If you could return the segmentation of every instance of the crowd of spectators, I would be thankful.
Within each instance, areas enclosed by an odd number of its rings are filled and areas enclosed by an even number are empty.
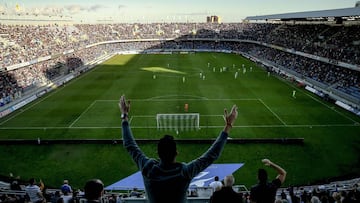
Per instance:
[[[360,75],[359,71],[349,69],[340,67],[335,65],[311,59],[298,55],[293,54],[275,49],[270,48],[254,44],[246,44],[246,46],[238,47],[243,51],[263,60],[270,61],[278,66],[284,67],[284,68],[292,70],[300,74],[304,79],[309,78],[317,81],[322,83],[328,87],[333,87],[360,99]]]
[[[285,25],[278,29],[274,30],[271,34],[266,36],[265,41],[269,43],[289,48],[327,58],[352,64],[360,64],[360,53],[359,49],[360,41],[360,25],[344,26],[313,25],[303,25],[299,26],[293,25]],[[292,36],[290,37],[282,37],[284,36]]]
[[[350,70],[342,67],[321,62],[252,43],[237,42],[225,40],[248,40],[276,45],[290,49],[328,58],[332,60],[351,64],[360,65],[360,25],[346,25],[306,24],[282,24],[228,23],[217,24],[211,23],[161,23],[143,24],[139,23],[129,24],[123,23],[121,24],[108,24],[46,25],[37,26],[33,25],[8,25],[0,24],[0,104],[5,104],[19,97],[29,89],[40,86],[62,75],[73,71],[83,64],[105,53],[111,53],[115,51],[125,51],[155,49],[214,49],[240,51],[253,54],[260,58],[273,61],[277,64],[293,70],[300,74],[330,86],[334,85],[340,90],[348,94],[354,91],[360,95],[359,78],[359,71]],[[31,65],[7,71],[7,68],[17,64],[35,61]],[[115,40],[124,40],[119,43],[110,43],[93,46],[87,45]],[[36,63],[37,58],[53,56],[50,59]],[[348,88],[353,88],[350,92]]]
[[[323,185],[316,185],[281,188],[277,190],[276,198],[275,202],[280,203],[351,203],[360,201],[360,194],[359,179],[351,179],[353,180],[338,181]],[[44,202],[59,203],[81,203],[84,198],[84,188],[73,188],[66,182],[57,188],[48,188],[44,182],[40,181],[36,184],[41,191]],[[29,200],[26,194],[26,187],[29,183],[22,181],[18,177],[11,180],[9,184],[9,188],[3,187],[0,188],[1,193],[0,198],[0,202],[5,203],[24,203],[29,201]],[[99,203],[120,203],[129,198],[137,198],[144,199],[144,191],[134,188],[134,190],[125,191],[105,191],[103,194]],[[234,186],[234,190],[242,200],[240,203],[250,203],[250,191],[238,190],[237,185],[233,181]],[[189,192],[188,197],[196,198],[197,197],[210,200],[212,193],[206,193],[202,194],[193,189],[190,191],[196,191],[192,193]],[[68,186],[65,189],[64,186]]]
[[[334,26],[322,24],[299,24],[295,25],[285,24],[226,23],[219,24],[207,23],[162,23],[142,24],[136,23],[134,24],[82,24],[62,26],[56,25],[39,26],[29,25],[25,26],[13,25],[4,25],[0,24],[0,50],[1,54],[0,67],[5,67],[19,63],[26,62],[42,56],[47,56],[57,54],[72,49],[78,49],[87,45],[105,41],[142,39],[191,38],[230,39],[247,40],[251,40],[273,44],[321,56],[340,61],[356,64],[360,63],[359,48],[360,40],[360,25],[342,26]]]
[[[77,52],[62,56],[52,59],[37,63],[32,64],[23,68],[20,68],[8,71],[4,71],[0,72],[0,107],[9,103],[19,98],[26,92],[35,88],[41,87],[51,82],[57,78],[68,74],[75,71],[79,68],[84,64],[95,59],[104,54],[108,51],[113,52],[116,46],[112,45],[105,45],[94,46],[87,49],[78,50]]]

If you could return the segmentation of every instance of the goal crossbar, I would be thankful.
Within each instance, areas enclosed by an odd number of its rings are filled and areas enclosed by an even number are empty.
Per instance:
[[[196,130],[200,128],[200,114],[198,113],[170,113],[168,114],[158,114],[156,115],[157,129],[166,129],[179,131],[190,130]]]

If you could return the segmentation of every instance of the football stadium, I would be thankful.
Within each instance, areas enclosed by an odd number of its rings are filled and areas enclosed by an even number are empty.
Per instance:
[[[4,15],[0,27],[0,169],[2,202],[27,202],[25,188],[30,178],[35,178],[51,202],[51,196],[59,190],[64,180],[68,180],[74,191],[73,202],[83,201],[75,190],[81,193],[86,181],[93,178],[102,179],[106,192],[101,202],[147,202],[144,186],[138,168],[123,146],[121,112],[119,108],[119,99],[123,94],[131,103],[129,121],[134,138],[143,152],[149,157],[157,157],[157,142],[166,134],[174,136],[178,152],[177,161],[187,163],[200,156],[208,149],[224,128],[224,109],[230,110],[233,105],[238,106],[238,114],[221,155],[208,170],[190,184],[188,202],[208,202],[213,192],[209,185],[215,175],[222,179],[231,173],[235,178],[234,188],[243,196],[243,203],[249,198],[250,188],[257,183],[257,170],[265,167],[261,160],[266,158],[286,169],[286,180],[277,191],[277,199],[286,198],[290,201],[309,202],[314,195],[324,202],[333,202],[337,195],[359,201],[360,184],[360,6],[349,8],[287,13],[246,17],[243,21],[228,23],[219,22],[217,15],[208,17],[207,22],[115,23],[74,24],[66,20],[44,23],[25,20],[21,23]],[[141,197],[128,197],[133,188],[140,189]],[[267,169],[271,180],[277,176],[276,170]],[[14,181],[23,186],[19,191],[12,188]]]

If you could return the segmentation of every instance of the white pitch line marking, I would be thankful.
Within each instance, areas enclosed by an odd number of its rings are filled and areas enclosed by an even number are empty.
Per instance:
[[[86,110],[82,112],[77,118],[77,119],[74,120],[69,127],[71,128],[82,116],[83,115],[95,104],[97,100],[96,100],[91,104],[89,105],[87,109],[84,109]]]
[[[287,126],[287,124],[273,111],[272,111],[270,107],[265,104],[262,100],[263,99],[259,99],[260,102],[274,115],[283,125]]]
[[[303,125],[251,125],[236,125],[232,127],[237,128],[303,128],[322,127],[357,127],[360,125],[354,124],[317,124],[313,125],[309,124]],[[58,127],[48,126],[45,126],[41,127],[0,127],[0,129],[5,130],[33,130],[54,129],[121,129],[121,126],[116,126],[104,127],[98,126],[76,127]],[[138,126],[134,125],[136,126],[131,126],[131,128],[138,129],[154,129],[158,128],[156,126],[152,127],[146,126]],[[220,126],[199,126],[204,129],[207,128],[221,128],[225,127],[222,125],[218,125]]]

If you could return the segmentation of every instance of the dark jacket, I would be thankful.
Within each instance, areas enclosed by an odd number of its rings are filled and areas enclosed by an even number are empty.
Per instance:
[[[242,195],[239,193],[235,192],[232,188],[233,187],[222,187],[219,191],[215,191],[211,197],[210,199],[210,203],[242,203]]]
[[[144,182],[147,197],[150,203],[182,203],[186,202],[187,190],[192,179],[211,164],[219,157],[222,150],[226,143],[228,134],[222,131],[210,148],[201,156],[194,160],[188,163],[174,163],[166,165],[159,161],[148,157],[141,151],[133,137],[128,121],[122,121],[123,144],[137,165],[142,174]]]

